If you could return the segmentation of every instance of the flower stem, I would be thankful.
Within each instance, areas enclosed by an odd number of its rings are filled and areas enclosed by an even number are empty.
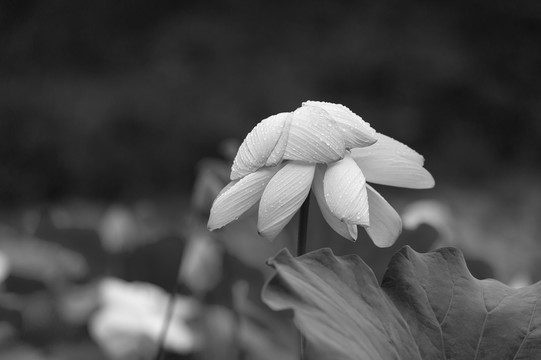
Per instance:
[[[298,234],[297,249],[297,256],[300,256],[306,253],[307,245],[308,216],[309,212],[310,199],[311,191],[310,191],[302,206],[301,205],[300,213]],[[300,344],[300,360],[303,360],[304,358],[306,346],[306,339],[299,330]]]
[[[298,231],[297,252],[297,256],[300,256],[306,253],[307,235],[309,207],[310,201],[310,191],[302,206],[301,207],[300,212],[299,227]]]
[[[174,284],[169,297],[166,310],[164,322],[158,340],[158,346],[157,353],[155,357],[156,360],[163,360],[165,355],[165,351],[164,346],[167,334],[171,321],[174,311],[176,297],[177,291],[179,287],[179,275],[182,262],[182,256],[179,256],[179,261],[176,275]]]

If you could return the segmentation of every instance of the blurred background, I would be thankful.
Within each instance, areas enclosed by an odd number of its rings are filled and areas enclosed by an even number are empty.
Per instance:
[[[204,1],[15,1],[1,0],[0,7],[0,264],[5,268],[0,301],[0,357],[24,359],[151,359],[160,331],[146,322],[139,333],[126,335],[118,318],[105,325],[98,318],[115,294],[149,285],[163,306],[167,291],[181,278],[177,290],[190,305],[179,317],[187,338],[183,344],[170,342],[166,355],[170,358],[232,358],[287,358],[292,350],[287,338],[275,336],[291,330],[287,319],[273,324],[257,294],[269,272],[263,261],[293,240],[294,226],[272,245],[256,236],[253,217],[216,234],[208,234],[204,226],[212,199],[226,183],[231,159],[239,142],[261,120],[275,113],[295,110],[305,99],[343,103],[378,130],[411,146],[426,157],[426,168],[436,177],[436,189],[419,191],[378,187],[403,216],[406,229],[395,247],[380,251],[362,237],[355,245],[337,237],[325,226],[316,208],[311,212],[312,236],[310,247],[332,246],[336,253],[358,252],[380,279],[393,252],[406,243],[422,251],[448,244],[462,248],[477,277],[492,277],[517,286],[541,280],[541,181],[541,3],[535,0],[517,2],[468,0],[434,2],[389,0],[383,1]],[[201,264],[213,264],[220,269],[202,276]],[[207,324],[221,324],[222,333]],[[228,339],[229,332],[245,334]],[[179,261],[185,269],[177,276]]]

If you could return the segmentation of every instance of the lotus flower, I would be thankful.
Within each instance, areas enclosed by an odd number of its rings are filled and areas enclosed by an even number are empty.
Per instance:
[[[273,115],[263,120],[249,133],[240,147],[234,161],[230,176],[231,182],[222,190],[213,203],[208,223],[209,230],[218,229],[237,219],[259,202],[258,231],[264,238],[272,239],[284,228],[298,210],[312,189],[325,220],[340,235],[355,242],[358,234],[358,225],[362,226],[377,246],[384,247],[392,245],[402,230],[401,218],[382,196],[366,182],[410,188],[430,188],[435,184],[432,176],[423,166],[424,160],[422,156],[407,146],[389,137],[378,133],[357,115],[344,106],[325,102],[307,101],[299,108],[292,112]]]

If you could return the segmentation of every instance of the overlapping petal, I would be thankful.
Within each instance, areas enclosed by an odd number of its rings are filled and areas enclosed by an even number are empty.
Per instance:
[[[402,231],[402,222],[400,217],[393,207],[371,186],[367,185],[368,202],[370,210],[370,226],[364,228],[376,246],[383,247],[381,248],[392,246]]]
[[[316,101],[307,101],[302,105],[307,106],[313,106],[325,110],[336,122],[341,132],[344,139],[346,148],[364,147],[374,144],[377,140],[375,136],[376,134],[375,130],[359,116],[354,113],[348,108],[345,106],[338,104]]]
[[[304,161],[310,163],[329,163],[341,159],[345,154],[346,148],[343,136],[337,125],[336,121],[324,110],[318,107],[312,106],[302,106],[293,112],[293,116],[286,148],[284,155],[284,160],[295,160]]]
[[[286,163],[272,178],[267,185],[262,195],[259,207],[258,222],[258,231],[261,236],[271,239],[275,237],[285,226],[291,219],[298,210],[308,195],[313,179],[316,165],[298,161],[292,161]]]
[[[413,150],[405,145],[391,138],[377,133],[378,140],[375,144],[365,148],[356,148],[351,150],[351,155],[363,172],[368,182],[386,185],[419,189],[430,188],[434,186],[434,180],[432,176],[423,166],[424,158]]]
[[[233,164],[230,178],[233,180],[239,179],[255,171],[264,166],[273,166],[279,164],[282,160],[285,151],[292,118],[291,113],[281,113],[269,117],[261,121],[247,136],[239,148]]]
[[[238,180],[233,181],[226,186],[220,193],[215,200],[212,207],[207,225],[210,231],[220,228],[237,219],[245,212],[259,201],[267,185],[273,176],[278,171],[280,167],[265,167]]]
[[[340,220],[351,225],[356,225],[369,226],[369,213],[366,186],[366,181],[362,171],[351,157],[347,156],[341,160],[327,165],[324,177],[324,196],[330,210]]]
[[[341,221],[332,213],[325,199],[324,192],[324,182],[323,182],[325,171],[327,166],[323,164],[317,165],[314,176],[312,187],[315,197],[324,218],[330,227],[341,236],[351,241],[356,241],[358,234],[358,230],[357,225],[351,225]]]

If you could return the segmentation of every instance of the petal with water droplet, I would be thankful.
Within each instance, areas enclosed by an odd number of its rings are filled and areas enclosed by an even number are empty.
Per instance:
[[[380,133],[376,133],[375,136],[377,142],[367,148],[363,148],[362,150],[356,150],[357,153],[361,153],[372,154],[376,155],[379,154],[385,154],[391,156],[400,156],[409,160],[421,166],[425,165],[424,164],[424,157],[420,154],[406,145],[390,137]]]
[[[258,231],[264,238],[273,239],[284,228],[298,210],[308,195],[313,178],[315,169],[315,165],[302,162],[293,161],[287,163],[275,174],[266,187],[262,195],[259,207],[258,222]]]
[[[305,161],[311,163],[329,163],[341,159],[345,154],[346,149],[344,140],[335,120],[331,118],[327,112],[320,108],[312,106],[302,106],[293,112],[293,116],[286,148],[284,155],[284,160],[296,160]]]
[[[324,193],[325,199],[332,213],[339,219],[347,224],[354,225],[369,226],[369,212],[366,188],[366,181],[362,171],[350,156],[346,156],[341,160],[328,165],[324,177]]]
[[[269,117],[261,121],[245,138],[238,151],[233,163],[230,176],[231,180],[237,180],[255,171],[264,166],[276,165],[281,161],[286,147],[288,130],[291,122],[291,113],[281,113]],[[285,136],[283,135],[285,130]]]
[[[434,186],[434,180],[432,176],[423,166],[424,160],[422,156],[402,143],[381,134],[377,134],[378,140],[375,144],[364,148],[356,148],[351,150],[351,155],[361,169],[368,182],[376,183],[386,185],[419,189],[430,188]]]
[[[317,165],[312,186],[313,191],[322,214],[325,220],[334,231],[343,237],[351,241],[356,241],[358,233],[356,225],[349,225],[339,220],[330,210],[325,199],[324,192],[324,187],[323,183],[324,175],[327,166],[323,164]]]
[[[207,226],[212,231],[220,228],[237,219],[259,201],[267,184],[280,167],[266,167],[247,175],[241,179],[230,182],[220,193],[216,198],[212,206]]]
[[[364,228],[376,246],[377,246],[382,248],[392,246],[402,231],[402,222],[400,217],[393,207],[373,188],[367,184],[368,201],[370,210],[370,226]]]
[[[289,137],[290,129],[293,117],[293,113],[287,113],[287,116],[285,116],[284,125],[280,136],[273,150],[266,161],[265,166],[274,166],[279,164],[283,159],[288,141]]]
[[[349,149],[357,147],[364,147],[376,143],[375,130],[359,116],[343,105],[325,102],[315,101],[308,101],[302,104],[305,106],[311,106],[318,107],[326,111],[336,122],[340,130],[345,141],[345,146]]]

